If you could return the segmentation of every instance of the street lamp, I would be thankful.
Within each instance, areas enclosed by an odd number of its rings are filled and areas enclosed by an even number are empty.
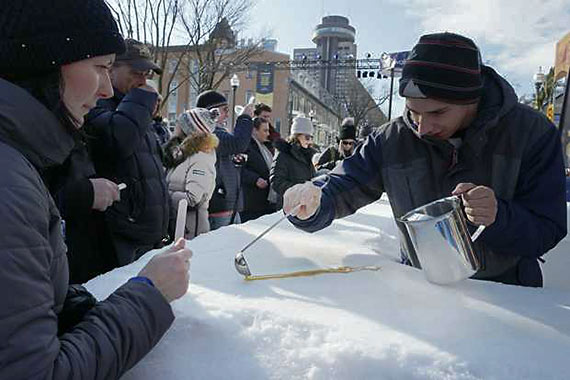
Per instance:
[[[542,70],[542,66],[539,66],[539,70],[538,71],[533,77],[534,82],[536,90],[536,109],[540,111],[539,97],[540,91],[545,81],[545,75]]]
[[[235,117],[236,95],[236,91],[240,84],[239,78],[238,78],[237,74],[234,73],[230,79],[230,84],[232,88],[232,107],[230,107],[230,111],[232,116],[231,121],[230,130],[233,131],[235,121]]]

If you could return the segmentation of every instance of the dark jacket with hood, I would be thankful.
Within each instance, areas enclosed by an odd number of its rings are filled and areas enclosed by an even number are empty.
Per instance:
[[[81,136],[77,136],[75,145],[69,156],[62,165],[55,166],[43,171],[42,176],[48,187],[54,199],[63,219],[71,284],[81,284],[118,266],[115,250],[105,217],[105,213],[92,208],[94,199],[94,193],[90,178],[97,178],[96,173]]]
[[[359,208],[376,200],[385,191],[389,197],[394,216],[398,218],[410,210],[437,199],[448,196],[458,183],[466,182],[492,187],[498,202],[496,221],[484,231],[474,246],[482,264],[482,270],[475,274],[475,278],[528,286],[542,286],[542,276],[538,259],[557,244],[566,234],[566,213],[563,158],[558,131],[544,116],[519,103],[512,87],[491,68],[483,67],[484,91],[476,119],[464,132],[462,145],[457,149],[449,141],[418,137],[406,109],[405,115],[375,131],[358,150],[331,173],[329,182],[323,189],[320,211],[306,222],[291,218],[294,224],[308,231],[316,231],[329,225],[333,220],[355,212]],[[415,266],[419,265],[405,227],[397,221],[401,236],[402,250]]]
[[[315,169],[312,160],[312,156],[317,152],[312,148],[303,148],[296,142],[292,143],[282,140],[276,142],[275,146],[277,150],[270,173],[270,181],[274,189],[279,196],[277,205],[277,209],[281,209],[283,205],[283,196],[285,191],[296,184],[304,183],[314,177],[315,173]]]
[[[100,100],[97,105],[86,117],[85,132],[92,137],[88,141],[90,151],[98,176],[106,178],[118,184],[125,183],[128,187],[121,191],[121,200],[107,209],[106,214],[109,227],[114,237],[118,241],[117,252],[119,262],[122,266],[132,261],[145,251],[159,246],[162,240],[168,236],[170,203],[161,156],[161,150],[151,125],[152,121],[151,117],[157,98],[157,94],[135,88],[125,95],[116,90],[113,98]]]
[[[213,133],[219,138],[219,145],[216,151],[216,186],[209,205],[209,212],[213,213],[225,211],[241,211],[243,207],[243,197],[240,187],[240,169],[236,166],[232,160],[234,155],[244,153],[247,149],[251,136],[253,125],[252,118],[248,115],[240,115],[237,119],[234,131],[230,134],[223,126],[216,126]]]
[[[0,79],[0,164],[3,169],[0,178],[0,214],[2,218],[2,232],[0,236],[0,297],[2,305],[0,309],[0,379],[117,379],[152,349],[171,324],[174,318],[170,306],[157,289],[145,283],[130,281],[118,289],[106,300],[99,303],[89,311],[78,325],[62,335],[58,337],[58,315],[62,310],[68,287],[68,268],[60,215],[39,173],[49,167],[62,164],[74,146],[74,140],[47,109],[24,90]]]

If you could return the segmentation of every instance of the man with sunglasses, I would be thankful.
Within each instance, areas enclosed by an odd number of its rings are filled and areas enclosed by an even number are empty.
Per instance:
[[[300,210],[291,221],[297,226],[307,231],[316,231],[329,225],[333,220],[353,213],[359,208],[376,200],[386,191],[396,219],[418,206],[453,194],[461,196],[472,233],[478,224],[487,227],[473,246],[483,267],[473,278],[525,286],[542,287],[542,274],[538,260],[567,234],[563,159],[559,133],[545,116],[520,103],[512,87],[491,68],[482,64],[479,50],[471,39],[452,33],[437,33],[422,36],[411,52],[404,66],[399,86],[399,94],[407,99],[404,114],[373,132],[354,154],[331,172],[329,182],[321,189],[309,183],[292,188],[285,195],[284,211],[288,212],[300,204]],[[401,251],[406,263],[421,267],[403,223],[396,221],[401,234]]]
[[[346,118],[342,121],[341,126],[340,133],[337,139],[337,146],[331,146],[324,151],[320,156],[318,162],[317,160],[316,169],[321,173],[325,173],[333,169],[340,162],[346,158],[350,157],[353,153],[356,145],[356,129],[353,118]]]
[[[139,257],[148,250],[162,246],[168,239],[168,232],[170,209],[170,200],[167,189],[159,144],[152,126],[152,119],[159,96],[156,90],[146,83],[154,73],[161,74],[161,69],[154,63],[148,46],[134,39],[126,39],[126,53],[118,56],[109,73],[115,94],[111,99],[101,99],[86,117],[85,132],[92,137],[88,139],[89,149],[97,174],[114,182],[126,184],[126,188],[120,192],[120,200],[114,203],[106,210],[105,214],[116,251],[119,266],[127,264]]]

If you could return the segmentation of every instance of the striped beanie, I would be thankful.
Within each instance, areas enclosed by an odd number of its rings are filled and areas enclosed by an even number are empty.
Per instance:
[[[399,96],[410,98],[434,98],[446,101],[463,103],[475,100],[481,96],[483,87],[481,71],[482,64],[479,49],[472,40],[460,35],[448,32],[423,35],[410,53],[405,63],[399,85]]]
[[[201,133],[208,134],[212,133],[216,125],[215,120],[215,115],[208,110],[203,108],[194,108],[181,114],[178,119],[178,123],[185,135],[190,135],[194,133]]]

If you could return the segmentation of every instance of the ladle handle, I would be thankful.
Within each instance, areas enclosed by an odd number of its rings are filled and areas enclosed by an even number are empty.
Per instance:
[[[471,241],[474,242],[479,237],[486,227],[485,225],[480,225],[475,232],[471,236]]]

